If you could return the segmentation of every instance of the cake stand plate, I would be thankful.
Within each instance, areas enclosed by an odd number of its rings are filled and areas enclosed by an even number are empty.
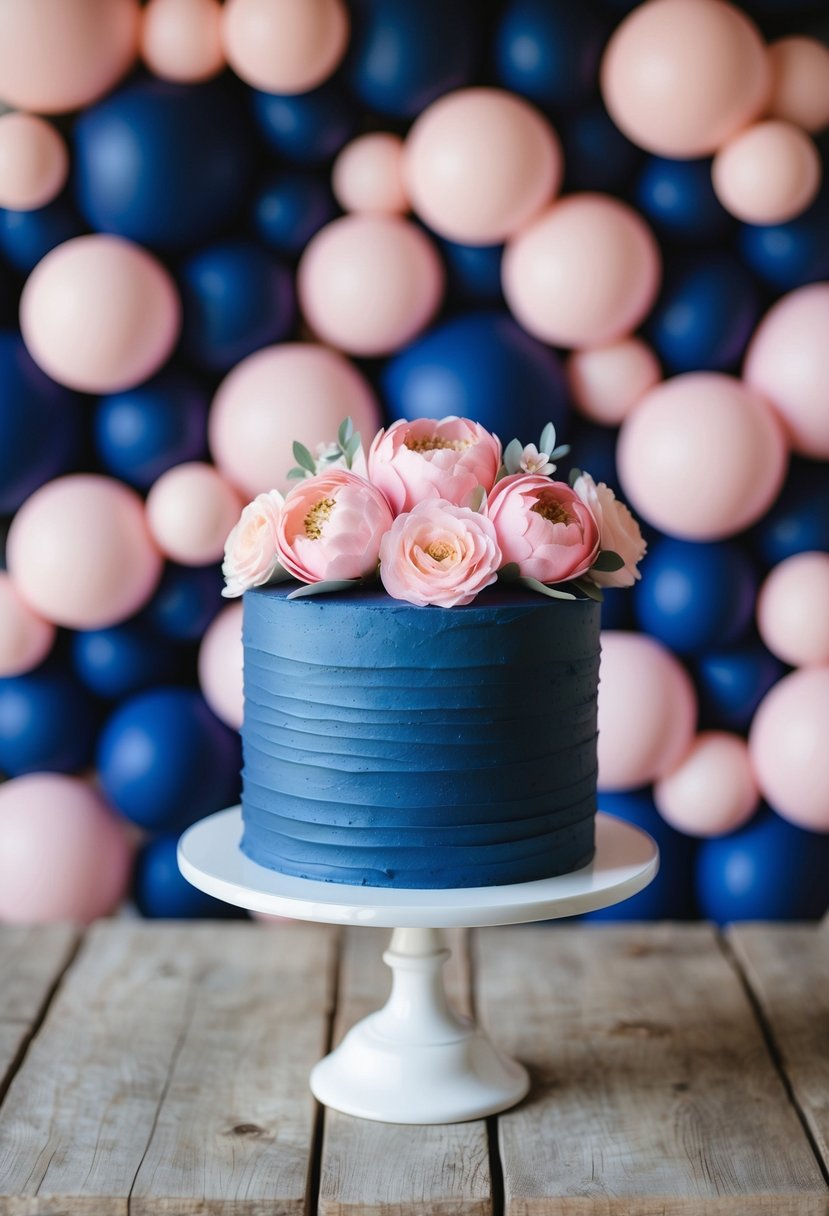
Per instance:
[[[394,929],[384,960],[392,970],[392,991],[386,1006],[351,1028],[338,1047],[316,1065],[311,1074],[311,1091],[324,1104],[352,1115],[385,1122],[435,1124],[475,1119],[507,1109],[525,1096],[530,1082],[524,1067],[500,1053],[474,1021],[458,1017],[448,1005],[441,974],[448,955],[441,929],[522,923],[574,915],[618,903],[642,890],[658,872],[658,849],[650,837],[634,826],[600,813],[596,822],[596,854],[585,868],[559,877],[506,886],[433,890],[352,886],[293,878],[257,865],[241,853],[242,818],[239,806],[209,816],[186,831],[178,844],[178,863],[183,876],[196,887],[226,902],[255,912],[325,923],[372,925]]]

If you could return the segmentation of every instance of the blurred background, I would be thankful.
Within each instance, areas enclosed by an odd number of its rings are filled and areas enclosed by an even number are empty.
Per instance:
[[[0,774],[0,920],[93,919],[127,903],[148,917],[234,914],[184,883],[175,866],[176,835],[191,822],[239,799],[242,606],[220,598],[223,539],[252,495],[285,484],[294,438],[315,450],[349,414],[365,438],[387,420],[464,414],[527,444],[552,418],[575,463],[611,485],[645,524],[650,550],[635,590],[606,595],[600,699],[600,805],[650,830],[662,849],[662,872],[649,889],[603,917],[747,919],[819,917],[829,904],[829,196],[825,178],[829,113],[829,14],[824,0],[754,0],[740,8],[713,0],[235,0],[2,0],[0,19]]]

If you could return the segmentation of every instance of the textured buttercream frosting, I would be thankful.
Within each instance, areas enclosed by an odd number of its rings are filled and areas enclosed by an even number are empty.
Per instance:
[[[527,881],[578,869],[592,858],[596,795],[596,719],[600,610],[592,600],[558,601],[531,592],[494,587],[461,608],[414,607],[375,589],[288,600],[294,582],[244,593],[243,851],[256,862],[291,875],[342,883],[405,888],[475,887]]]

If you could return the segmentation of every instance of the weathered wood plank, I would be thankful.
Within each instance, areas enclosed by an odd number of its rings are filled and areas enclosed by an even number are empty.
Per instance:
[[[97,924],[88,935],[12,1085],[0,1115],[0,1214],[11,1216],[58,1214],[62,1216],[126,1216],[130,1191],[155,1133],[169,1135],[162,1100],[173,1087],[181,1119],[194,1124],[207,1116],[193,1105],[184,1114],[181,1081],[173,1066],[194,1051],[190,1030],[210,1020],[208,1005],[233,1008],[234,992],[239,999],[242,1046],[251,1044],[252,1035],[244,1005],[244,987],[251,983],[260,1001],[252,1005],[255,1015],[263,1014],[265,981],[257,988],[259,973],[268,977],[275,1007],[291,968],[281,936],[243,924],[164,925],[121,922]],[[231,1131],[225,1144],[217,1137],[193,1146],[194,1154],[231,1164],[229,1183],[240,1184],[232,1168],[235,1160],[249,1162],[255,1137]],[[308,976],[324,961],[328,938],[324,929],[298,936],[296,949],[308,951]],[[216,1119],[223,1129],[236,1127],[234,1109],[217,1105],[229,1094],[213,1091]],[[208,1036],[202,1062],[209,1083],[217,1079],[215,1036]],[[310,997],[318,1004],[317,1021],[324,1019],[323,979]],[[298,1150],[287,1173],[303,1170]],[[172,1171],[188,1168],[186,1161],[169,1162]],[[150,1209],[146,1173],[142,1201]],[[249,1071],[241,1057],[235,1055],[241,1075]],[[297,1110],[297,1122],[307,1121],[307,1112]],[[280,1079],[267,1077],[276,1092]],[[225,1210],[204,1204],[199,1211]],[[231,1034],[229,1009],[224,1032]]]
[[[41,1018],[44,1008],[75,949],[80,931],[67,923],[41,926],[0,925],[0,1098],[29,1036]]]
[[[786,1074],[796,1102],[826,1169],[829,1173],[829,926],[828,922],[819,928],[813,925],[735,925],[728,930],[728,940],[757,1002]]]
[[[493,1211],[486,1125],[483,1121],[441,1126],[411,1126],[382,1124],[351,1118],[336,1111],[326,1109],[321,1168],[319,1216],[417,1216],[488,1216]],[[385,1002],[390,988],[390,974],[381,957],[390,932],[359,927],[346,931],[333,1042],[338,1042],[349,1027]],[[449,934],[452,956],[446,967],[446,983],[451,1002],[460,1013],[469,1013],[471,1000],[468,956],[462,934]]]
[[[657,1213],[661,1216],[754,1216],[761,1211],[783,1216],[826,1216],[829,1198],[815,1158],[770,1057],[743,988],[708,926],[664,926],[497,929],[480,934],[479,1004],[496,1042],[531,1066],[535,1085],[527,1101],[498,1119],[507,1216],[628,1216]]]

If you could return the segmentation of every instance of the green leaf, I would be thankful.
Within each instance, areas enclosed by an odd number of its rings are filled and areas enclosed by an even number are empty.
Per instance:
[[[601,550],[591,568],[593,570],[604,573],[614,572],[624,567],[624,560],[617,552],[610,550]]]
[[[576,596],[571,593],[560,591],[554,587],[548,586],[533,578],[529,577],[520,577],[518,581],[529,589],[552,598],[566,600],[575,600]]]
[[[520,577],[520,570],[517,563],[508,563],[498,570],[498,577],[500,581],[509,582],[516,582]]]
[[[353,423],[350,416],[344,419],[339,426],[337,438],[338,444],[342,451],[346,451],[350,439],[353,433]]]
[[[557,447],[549,453],[549,459],[553,462],[564,457],[569,454],[571,449],[569,444],[565,444]]]
[[[293,455],[298,465],[312,474],[316,474],[316,462],[308,449],[301,443],[294,441],[293,446]]]
[[[500,467],[496,476],[495,483],[496,484],[502,480],[508,475],[507,470],[503,462]]]
[[[578,468],[574,467],[570,472],[569,477],[569,484],[572,488],[577,480],[582,474],[582,470]]]
[[[592,582],[586,579],[573,580],[572,585],[583,595],[597,602],[602,603],[604,599],[602,590]]]
[[[353,460],[361,445],[361,437],[359,432],[353,432],[348,440],[345,449],[345,454],[348,464],[349,469]]]
[[[287,599],[305,598],[318,595],[350,590],[361,586],[361,580],[328,580],[302,586],[288,594]]]
[[[555,443],[555,428],[552,422],[548,422],[541,433],[538,450],[548,454],[552,453]]]
[[[288,471],[287,475],[288,479],[304,479],[307,475],[307,469],[296,466]]]
[[[469,509],[477,513],[481,511],[486,501],[487,497],[485,488],[479,484],[471,493],[468,505]]]
[[[510,441],[503,453],[503,461],[509,475],[520,472],[520,463],[523,452],[523,446],[517,438]]]

